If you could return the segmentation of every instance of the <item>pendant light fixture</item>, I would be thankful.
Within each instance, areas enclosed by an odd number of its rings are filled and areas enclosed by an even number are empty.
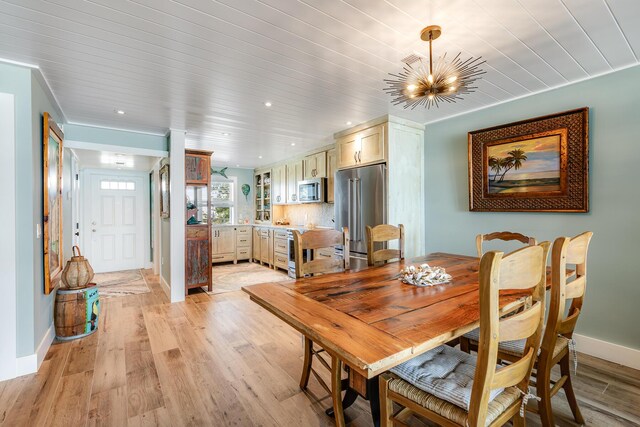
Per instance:
[[[384,79],[388,86],[383,89],[393,97],[392,104],[397,105],[404,103],[404,108],[414,108],[422,104],[427,108],[438,107],[440,102],[446,102],[453,103],[461,99],[462,95],[474,92],[477,87],[471,85],[486,72],[478,67],[487,61],[480,61],[481,57],[464,60],[460,59],[461,53],[458,53],[450,62],[446,58],[446,53],[433,62],[432,42],[440,36],[442,31],[440,26],[432,25],[424,28],[421,32],[421,40],[429,42],[429,56],[427,64],[427,58],[414,54],[403,59],[405,66],[399,74],[389,74],[395,79]]]

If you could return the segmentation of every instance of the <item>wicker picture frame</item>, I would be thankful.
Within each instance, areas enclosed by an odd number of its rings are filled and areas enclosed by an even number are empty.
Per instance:
[[[588,212],[588,119],[589,111],[587,107],[473,131],[468,133],[469,189],[469,211],[536,212]]]

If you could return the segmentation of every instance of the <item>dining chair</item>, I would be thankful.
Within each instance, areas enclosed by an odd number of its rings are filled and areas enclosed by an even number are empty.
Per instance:
[[[523,409],[531,395],[528,388],[531,372],[540,343],[545,308],[546,259],[549,243],[545,242],[539,245],[522,248],[504,256],[504,252],[490,251],[483,256],[480,263],[479,280],[480,349],[477,357],[445,345],[440,346],[399,365],[380,376],[381,425],[389,427],[395,422],[404,423],[409,416],[420,415],[440,425],[449,426],[500,426],[511,420],[515,426],[525,426]],[[499,291],[509,290],[532,295],[533,303],[514,315],[501,317]],[[497,366],[498,343],[515,339],[525,339],[525,350],[517,362],[505,367]],[[401,406],[399,412],[393,413],[393,402]]]
[[[483,256],[483,242],[486,241],[496,240],[509,241],[519,241],[524,244],[531,246],[535,246],[537,242],[535,238],[531,237],[518,233],[503,231],[505,232],[494,232],[487,234],[480,234],[476,236],[476,246],[479,259]]]
[[[541,400],[537,410],[543,425],[554,426],[554,420],[551,399],[559,390],[563,388],[575,420],[578,424],[584,424],[584,419],[579,408],[571,380],[571,353],[574,352],[574,373],[577,366],[574,342],[572,336],[583,305],[586,286],[588,249],[593,233],[588,231],[574,237],[559,237],[554,241],[551,258],[551,285],[549,313],[536,365],[536,383],[537,393]],[[523,341],[503,342],[499,348],[499,358],[512,363],[523,353]],[[464,336],[461,341],[468,340],[467,348],[478,351],[477,329]],[[554,366],[559,364],[561,377],[557,381],[551,382],[551,371]],[[571,282],[567,278],[567,266],[574,266],[575,272]],[[465,347],[465,343],[461,343],[461,347]]]
[[[397,227],[389,224],[381,224],[374,227],[366,226],[367,252],[367,261],[369,266],[373,266],[379,263],[385,263],[392,259],[396,259],[400,260],[404,259],[404,225],[400,223]],[[394,240],[398,240],[398,249],[386,249],[374,250],[375,242],[388,242]]]
[[[349,235],[348,228],[344,227],[342,231],[326,229],[318,230],[312,230],[301,233],[297,229],[293,231],[295,265],[295,274],[297,279],[315,275],[343,271],[349,268]],[[331,367],[327,361],[320,356],[325,350],[321,348],[315,348],[313,341],[304,335],[304,356],[303,369],[300,381],[300,387],[303,391],[307,388],[310,375],[313,374],[323,388],[331,395],[331,389],[313,367],[313,361],[314,355],[319,363],[331,372]],[[320,249],[333,248],[337,246],[342,246],[342,256],[332,255],[331,257],[315,256]],[[305,261],[305,252],[311,255]]]

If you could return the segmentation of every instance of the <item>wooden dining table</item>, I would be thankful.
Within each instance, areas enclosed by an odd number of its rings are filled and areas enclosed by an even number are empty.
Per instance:
[[[433,253],[425,256],[361,270],[350,270],[291,281],[258,284],[242,288],[252,300],[322,347],[331,357],[331,385],[333,405],[327,412],[333,414],[338,426],[344,426],[344,409],[355,401],[358,395],[369,400],[374,426],[379,424],[378,375],[418,355],[450,341],[474,329],[479,326],[479,258],[447,253]],[[403,267],[423,263],[444,268],[452,277],[451,283],[427,287],[420,287],[402,283],[400,278]],[[522,305],[528,294],[521,292],[501,293],[499,306],[506,313]],[[343,364],[348,367],[348,379],[342,380]],[[346,389],[344,400],[341,394]]]

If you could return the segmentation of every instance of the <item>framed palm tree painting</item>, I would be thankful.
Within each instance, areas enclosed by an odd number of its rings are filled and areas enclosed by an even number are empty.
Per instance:
[[[570,111],[470,132],[468,136],[469,160],[469,202],[471,211],[527,211],[550,212],[588,212],[588,108]]]

